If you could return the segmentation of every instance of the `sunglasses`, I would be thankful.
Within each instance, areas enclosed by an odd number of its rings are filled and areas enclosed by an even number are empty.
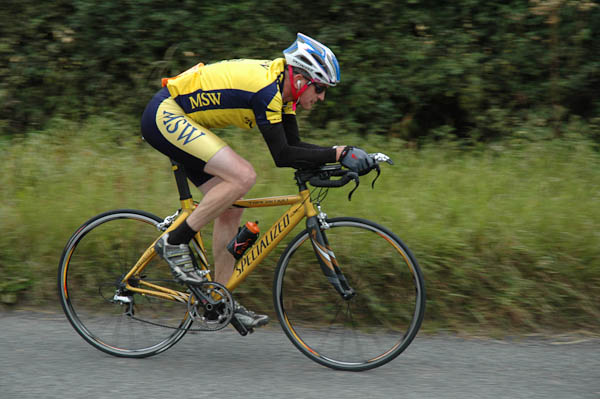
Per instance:
[[[318,84],[313,81],[309,82],[315,87],[315,92],[318,94],[320,94],[326,91],[327,87],[326,85],[322,85]]]

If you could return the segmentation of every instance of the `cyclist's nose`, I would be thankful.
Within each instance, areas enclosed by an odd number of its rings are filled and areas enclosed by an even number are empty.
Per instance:
[[[320,101],[324,101],[325,97],[325,91],[322,91],[324,92],[318,94],[317,97]]]

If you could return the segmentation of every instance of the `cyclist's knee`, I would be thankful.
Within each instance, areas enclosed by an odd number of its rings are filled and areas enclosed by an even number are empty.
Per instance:
[[[239,176],[240,178],[239,183],[243,192],[242,195],[245,195],[254,185],[256,181],[257,176],[256,173],[251,165],[247,165],[250,167]]]
[[[249,162],[237,154],[229,147],[225,147],[214,156],[206,165],[205,172],[219,177],[223,180],[234,184],[240,197],[246,194],[253,186],[256,180],[256,172]]]
[[[243,162],[238,162],[237,165],[233,166],[231,172],[228,177],[229,181],[235,184],[240,199],[254,186],[257,176],[255,171],[251,164],[243,159]]]

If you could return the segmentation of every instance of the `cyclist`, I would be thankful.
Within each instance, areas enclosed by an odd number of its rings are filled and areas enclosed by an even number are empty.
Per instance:
[[[273,60],[230,60],[207,65],[199,64],[175,77],[163,80],[163,87],[148,104],[143,114],[141,127],[144,139],[156,149],[184,166],[190,180],[204,195],[198,206],[183,223],[157,241],[154,249],[169,264],[176,279],[182,283],[194,284],[203,281],[191,258],[188,244],[196,233],[209,222],[214,220],[213,237],[213,250],[216,282],[226,284],[233,273],[234,257],[226,250],[226,246],[236,234],[241,220],[243,209],[230,207],[234,202],[244,196],[255,183],[256,174],[251,164],[235,152],[220,138],[209,129],[232,125],[248,129],[258,125],[277,167],[306,168],[339,161],[347,167],[362,174],[369,170],[374,163],[362,149],[344,146],[324,147],[300,141],[295,114],[296,104],[309,111],[318,100],[323,101],[328,87],[335,86],[340,80],[340,71],[337,59],[329,48],[305,35],[298,33],[296,41],[283,52],[284,57]],[[258,315],[235,302],[234,315],[248,329],[268,323],[268,315]]]

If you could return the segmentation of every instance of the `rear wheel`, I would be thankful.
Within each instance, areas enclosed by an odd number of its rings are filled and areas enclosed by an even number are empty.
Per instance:
[[[171,347],[185,335],[192,322],[187,310],[187,302],[161,299],[148,295],[142,295],[126,290],[121,280],[160,233],[156,225],[163,220],[154,215],[139,210],[113,210],[99,215],[87,221],[72,235],[63,252],[58,269],[58,288],[61,304],[68,319],[76,331],[89,343],[98,349],[115,356],[130,357],[145,357],[157,354]],[[144,281],[179,291],[184,288],[173,280],[169,267],[159,256],[155,256],[142,272]],[[128,283],[134,287],[139,283],[139,279],[133,278]]]
[[[349,299],[343,299],[327,279],[321,270],[306,230],[295,237],[286,249],[279,260],[274,283],[274,302],[276,311],[284,331],[297,348],[311,359],[323,365],[339,370],[358,371],[378,367],[392,360],[405,350],[414,338],[422,322],[425,306],[425,290],[423,277],[417,262],[409,250],[393,233],[370,221],[353,218],[336,218],[327,221],[331,228],[323,230],[334,252],[342,271],[356,295]]]

